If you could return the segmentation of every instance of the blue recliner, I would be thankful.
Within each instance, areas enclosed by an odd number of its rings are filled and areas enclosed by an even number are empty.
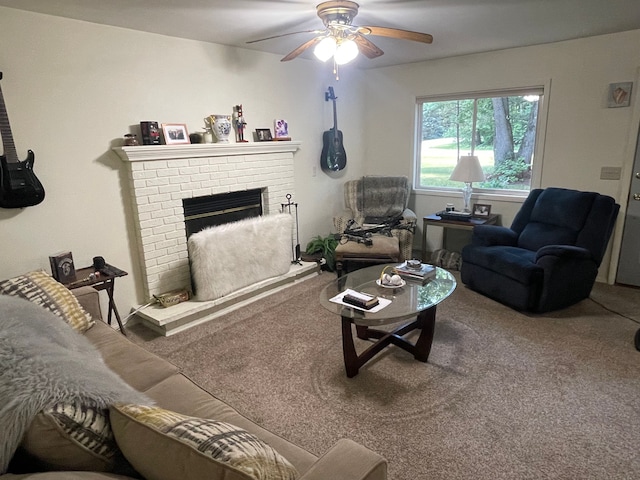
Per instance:
[[[613,198],[592,192],[584,192],[559,188],[534,189],[523,204],[510,228],[490,225],[474,227],[471,243],[462,249],[461,279],[468,287],[517,310],[540,313],[560,309],[576,303],[588,297],[594,283],[618,214],[619,206]]]

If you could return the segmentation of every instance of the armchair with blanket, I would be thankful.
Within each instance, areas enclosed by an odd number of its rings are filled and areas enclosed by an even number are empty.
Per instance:
[[[338,233],[343,233],[352,219],[357,225],[372,224],[390,224],[390,234],[398,239],[400,251],[400,260],[411,259],[412,255],[413,234],[417,219],[416,215],[408,206],[411,188],[409,180],[406,176],[365,176],[360,179],[347,181],[344,186],[344,199],[346,210],[339,215],[334,217],[334,227]]]
[[[593,192],[584,192],[560,188],[533,189],[516,216],[510,228],[499,226],[477,226],[473,229],[472,243],[462,249],[461,279],[468,287],[517,310],[541,313],[564,308],[589,297],[617,217],[619,206],[613,198]]]

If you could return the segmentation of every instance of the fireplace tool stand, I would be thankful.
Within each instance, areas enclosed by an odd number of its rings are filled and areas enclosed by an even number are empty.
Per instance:
[[[292,206],[295,207],[295,213],[296,235],[296,242],[295,244],[292,236],[292,259],[291,263],[301,265],[300,256],[301,256],[299,236],[298,209],[298,203],[291,202],[292,196],[291,194],[286,194],[287,204],[281,204],[282,212],[288,212],[291,216],[292,212]]]

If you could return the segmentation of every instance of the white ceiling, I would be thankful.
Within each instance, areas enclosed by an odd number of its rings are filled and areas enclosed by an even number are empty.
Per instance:
[[[428,33],[435,37],[432,45],[379,37],[368,37],[386,53],[375,60],[359,59],[358,65],[364,67],[380,67],[479,52],[552,42],[636,29],[640,29],[640,0],[359,0],[360,10],[353,24],[392,27]],[[309,32],[247,45],[246,41],[284,33],[322,28],[322,21],[316,16],[315,7],[319,0],[27,0],[0,0],[0,5],[14,8],[137,30],[269,52],[283,56],[313,36]],[[308,51],[302,56],[310,59]]]

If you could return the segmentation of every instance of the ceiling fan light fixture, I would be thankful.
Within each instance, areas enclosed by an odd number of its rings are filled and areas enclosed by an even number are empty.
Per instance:
[[[347,39],[338,44],[334,55],[334,59],[337,65],[343,65],[350,62],[356,58],[359,54],[359,50],[357,44],[353,40]]]
[[[327,36],[322,40],[318,43],[314,49],[314,54],[317,58],[323,62],[325,62],[329,59],[334,55],[336,51],[337,45],[336,39],[332,36]]]

